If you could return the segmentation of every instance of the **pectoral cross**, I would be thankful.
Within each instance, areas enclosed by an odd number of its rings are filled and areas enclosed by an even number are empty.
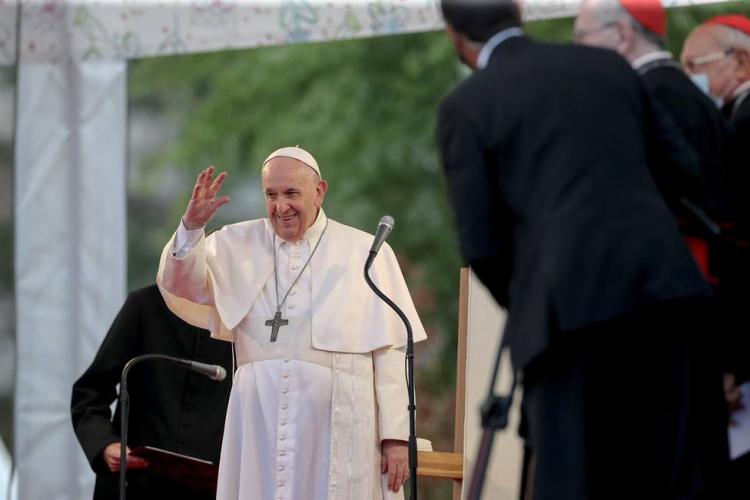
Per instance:
[[[270,341],[274,343],[277,339],[278,333],[280,327],[288,325],[289,321],[281,317],[281,311],[277,310],[273,318],[265,321],[265,326],[272,326]]]

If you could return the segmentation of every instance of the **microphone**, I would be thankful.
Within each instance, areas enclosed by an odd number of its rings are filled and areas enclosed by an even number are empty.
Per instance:
[[[393,229],[395,223],[393,217],[386,215],[381,218],[370,250],[368,260],[368,268],[369,266],[385,240]]]
[[[368,285],[378,297],[394,310],[404,323],[407,337],[405,367],[406,383],[409,403],[407,408],[409,416],[408,463],[409,464],[411,485],[410,492],[410,500],[417,500],[417,479],[418,457],[416,439],[416,413],[414,379],[414,351],[412,327],[409,320],[400,308],[376,286],[369,275],[370,267],[382,244],[394,227],[394,219],[386,214],[381,219],[368,257],[364,267],[364,278]]]
[[[222,366],[208,364],[161,354],[143,354],[130,359],[125,365],[121,373],[119,401],[120,401],[120,441],[121,445],[120,456],[119,500],[126,500],[126,455],[128,432],[128,428],[129,396],[127,386],[127,376],[130,370],[135,364],[147,360],[165,360],[184,367],[202,374],[216,381],[222,381],[226,376],[226,370]]]
[[[219,365],[215,365],[203,363],[185,359],[180,359],[175,362],[196,372],[200,373],[216,381],[220,381],[224,380],[226,376],[226,372],[225,368]]]

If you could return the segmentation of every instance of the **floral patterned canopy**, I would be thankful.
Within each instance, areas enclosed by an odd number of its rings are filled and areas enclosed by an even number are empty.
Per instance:
[[[12,64],[18,56],[24,62],[59,62],[68,58],[78,61],[102,61],[295,43],[344,39],[441,29],[442,23],[437,0],[0,0],[0,64]],[[534,20],[575,15],[580,0],[525,0],[524,13],[527,20]],[[666,6],[719,2],[723,0],[664,0]]]

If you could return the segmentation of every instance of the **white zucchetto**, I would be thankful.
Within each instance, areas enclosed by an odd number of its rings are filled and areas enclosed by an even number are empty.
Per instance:
[[[298,146],[292,147],[283,147],[273,152],[264,160],[263,165],[264,166],[272,159],[278,157],[286,157],[295,159],[303,163],[311,168],[322,178],[321,172],[317,162],[311,154]]]

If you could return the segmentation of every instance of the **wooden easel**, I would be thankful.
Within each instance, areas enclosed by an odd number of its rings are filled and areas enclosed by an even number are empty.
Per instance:
[[[466,364],[468,321],[469,268],[462,268],[460,273],[459,305],[457,351],[456,394],[456,402],[454,432],[454,452],[418,452],[419,465],[418,476],[448,479],[453,480],[453,500],[461,500],[463,477],[463,466],[465,403]]]
[[[474,459],[475,447],[481,434],[478,409],[486,393],[489,374],[494,358],[495,347],[499,345],[499,335],[505,320],[505,312],[500,309],[486,290],[471,273],[468,268],[462,268],[460,274],[457,357],[454,452],[420,452],[418,476],[448,479],[453,481],[453,500],[461,500],[464,473],[470,474],[463,469],[470,469]],[[516,433],[519,417],[520,388],[511,411],[509,428],[496,436],[491,464],[484,490],[484,498],[517,500],[522,469],[522,442]],[[509,381],[509,371],[499,377],[501,386]],[[466,358],[472,356],[472,363],[469,367]],[[507,387],[497,387],[502,393]],[[469,410],[470,414],[466,414],[468,404]],[[464,428],[468,434],[464,436]]]

